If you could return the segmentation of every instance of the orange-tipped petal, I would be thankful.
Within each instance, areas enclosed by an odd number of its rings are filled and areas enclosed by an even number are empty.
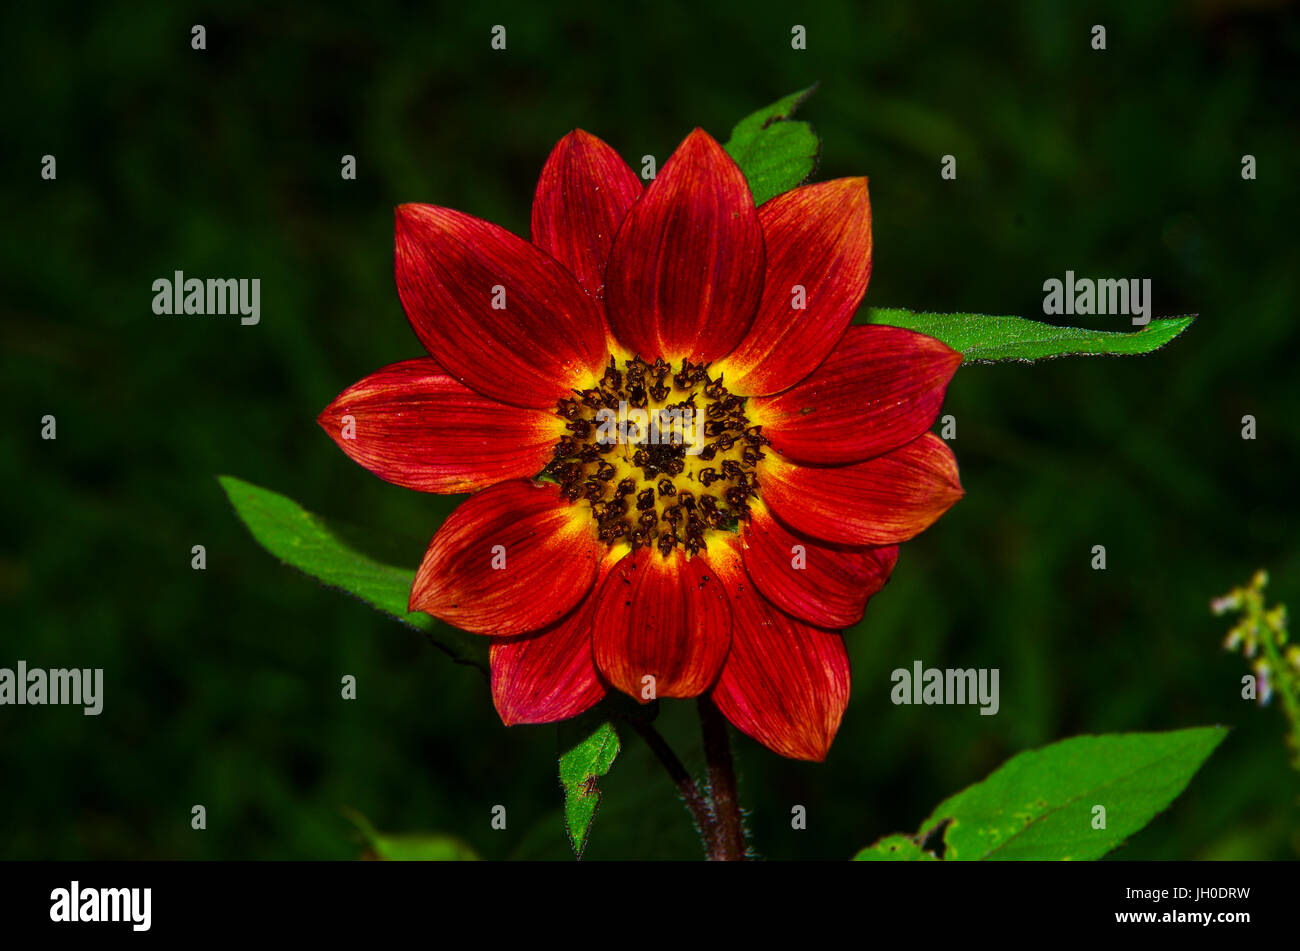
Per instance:
[[[766,255],[762,295],[753,323],[740,345],[715,368],[723,374],[730,390],[743,395],[769,395],[790,387],[810,374],[829,354],[843,334],[866,291],[871,269],[872,242],[870,205],[866,178],[846,178],[800,187],[773,198],[758,209]]]
[[[493,640],[490,647],[491,680],[494,703],[505,726],[557,722],[580,714],[602,699],[606,692],[598,677],[592,654],[592,625],[596,599],[587,596],[570,614],[553,626],[537,633]]]
[[[557,143],[543,168],[533,201],[531,220],[533,242],[563,264],[589,294],[598,299],[603,298],[607,259],[619,226],[626,214],[642,193],[642,183],[616,151],[600,139],[581,130],[574,130]]]
[[[809,624],[836,630],[855,625],[862,617],[868,599],[882,588],[887,581],[898,557],[898,546],[858,547],[831,544],[794,532],[777,521],[766,507],[760,504],[752,508],[750,522],[742,532],[744,565],[747,575],[764,596],[783,611]]]
[[[602,551],[587,516],[564,500],[555,485],[538,485],[523,481],[503,482],[473,495],[452,512],[432,540],[412,586],[409,611],[423,611],[469,632],[505,636],[541,630],[566,615],[592,589]]]
[[[399,296],[412,326],[427,351],[453,378],[488,397],[513,405],[549,410],[573,389],[586,386],[600,374],[607,358],[607,327],[598,304],[586,294],[563,265],[534,245],[493,224],[452,209],[422,204],[401,205],[396,212],[396,279]]]
[[[850,695],[849,662],[842,635],[800,623],[780,612],[745,584],[738,569],[722,568],[732,603],[732,645],[725,664],[711,695],[712,700],[735,727],[780,755],[803,760],[824,761],[845,711]]]
[[[350,458],[388,482],[420,491],[440,493],[468,493],[502,481],[536,475],[551,458],[554,445],[563,432],[561,420],[552,413],[510,406],[483,396],[450,378],[433,360],[425,358],[399,362],[379,370],[343,391],[318,417],[319,424]]]
[[[716,679],[730,643],[730,614],[724,592],[710,565],[700,555],[688,559],[681,549],[674,549],[667,559],[651,549],[640,548],[620,559],[598,590],[593,644],[596,666],[612,685],[644,703],[657,697],[692,697],[703,693]]]
[[[751,324],[760,296],[763,272],[763,241],[757,213],[744,174],[713,138],[698,128],[685,139],[627,215],[613,244],[606,276],[606,304],[614,334],[626,349],[650,361],[661,356],[672,361],[686,356],[698,362],[713,361],[738,345]]]
[[[884,455],[854,465],[820,468],[795,465],[771,453],[759,463],[763,500],[781,521],[800,532],[834,543],[863,546],[893,545],[911,538],[932,524],[962,496],[955,458],[944,442],[929,432],[912,442]]]
[[[938,414],[948,383],[962,359],[961,354],[936,339],[904,329],[886,326],[852,326],[826,360],[804,381],[778,395],[751,400],[754,418],[777,451],[792,461],[814,465],[832,465],[859,462],[901,447],[927,430]]]

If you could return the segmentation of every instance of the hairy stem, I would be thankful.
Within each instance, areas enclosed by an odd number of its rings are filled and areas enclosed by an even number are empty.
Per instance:
[[[717,835],[709,858],[716,860],[741,861],[746,858],[743,822],[738,799],[736,781],[726,720],[709,698],[700,695],[698,702],[706,760],[708,765],[710,790]]]
[[[690,813],[705,846],[706,852],[713,859],[717,850],[717,826],[712,809],[681,761],[654,727],[644,720],[629,717],[626,721],[631,724],[665,767]]]

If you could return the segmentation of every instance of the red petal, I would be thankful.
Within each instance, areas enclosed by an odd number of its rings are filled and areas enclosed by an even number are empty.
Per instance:
[[[914,441],[887,454],[851,466],[810,468],[788,463],[771,453],[760,462],[759,477],[762,498],[782,521],[794,529],[823,540],[850,545],[884,546],[907,540],[925,529],[957,501],[962,495],[955,458],[944,442],[929,432]]]
[[[599,299],[603,296],[607,258],[618,228],[628,210],[642,194],[642,183],[615,150],[598,138],[576,129],[557,143],[541,173],[532,208],[532,241],[564,264],[588,293]]]
[[[508,726],[523,723],[550,723],[570,718],[584,712],[604,697],[606,691],[598,678],[592,655],[592,621],[596,599],[588,597],[557,624],[539,633],[492,640],[490,647],[491,680],[494,703],[504,724]]]
[[[535,476],[551,459],[553,446],[563,433],[563,421],[552,413],[506,405],[487,398],[453,380],[431,359],[414,359],[390,365],[347,388],[318,417],[319,424],[352,459],[388,482],[424,492],[466,493],[509,479]]]
[[[816,761],[824,760],[839,726],[850,695],[849,663],[842,636],[800,623],[779,612],[753,591],[744,591],[727,576],[727,589],[732,595],[732,643],[726,662],[710,697],[735,727],[779,754],[792,758]]]
[[[836,630],[856,624],[862,617],[867,600],[883,587],[894,567],[898,554],[897,546],[870,548],[833,545],[795,533],[780,524],[763,505],[751,508],[751,521],[742,534],[744,542],[743,562],[748,576],[763,595],[782,610],[807,623]]]
[[[645,703],[657,697],[694,697],[705,691],[715,680],[725,658],[730,640],[730,618],[726,597],[711,568],[700,555],[689,559],[677,548],[667,559],[647,548],[639,548],[619,561],[598,591],[593,642],[596,665],[613,686]],[[652,695],[642,695],[649,687],[648,676],[654,678]]]
[[[452,512],[432,540],[412,586],[409,611],[423,611],[468,631],[496,635],[511,635],[540,630],[564,617],[593,586],[602,547],[597,541],[588,514],[562,499],[556,486],[516,481],[497,484],[470,497]]]
[[[775,449],[791,460],[816,466],[858,462],[901,447],[923,433],[936,419],[948,383],[963,357],[936,339],[904,329],[885,326],[851,326],[826,361],[803,382],[775,396],[751,400],[751,420],[760,423]]]
[[[773,198],[758,209],[766,252],[766,272],[761,300],[753,323],[739,347],[718,366],[733,393],[752,395],[774,394],[802,380],[825,359],[842,335],[867,288],[872,256],[871,215],[866,178],[849,178],[800,187]],[[795,286],[804,288],[804,309],[795,309]]]
[[[560,263],[538,248],[499,227],[460,212],[431,205],[409,204],[396,209],[396,277],[400,300],[417,335],[430,354],[455,379],[489,397],[514,405],[548,409],[573,389],[588,386],[602,371],[607,358],[607,330],[601,310]]]
[[[696,128],[677,149],[625,219],[613,245],[607,273],[606,300],[610,321],[619,342],[642,357],[711,361],[726,354],[738,344],[752,321],[761,290],[763,241],[757,213],[743,173],[710,135]]]

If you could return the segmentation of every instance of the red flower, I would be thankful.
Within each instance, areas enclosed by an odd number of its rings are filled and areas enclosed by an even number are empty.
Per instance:
[[[842,179],[797,188],[756,208],[742,172],[710,136],[698,129],[688,136],[647,189],[608,145],[580,130],[559,141],[543,170],[532,208],[532,244],[480,219],[447,208],[409,203],[396,212],[396,282],[403,307],[430,357],[394,363],[345,390],[318,420],[351,458],[389,482],[426,492],[472,493],[436,533],[416,576],[409,607],[491,638],[492,695],[505,724],[550,722],[574,716],[597,703],[611,686],[637,698],[709,695],[735,726],[782,755],[820,761],[827,752],[849,698],[848,659],[839,630],[858,621],[894,566],[898,545],[928,527],[962,495],[954,458],[944,443],[928,432],[960,355],[932,338],[885,326],[848,326],[866,289],[872,261],[867,179]]]

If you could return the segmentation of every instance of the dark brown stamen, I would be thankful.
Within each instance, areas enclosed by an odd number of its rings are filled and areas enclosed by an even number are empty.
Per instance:
[[[735,531],[746,520],[759,483],[755,468],[768,441],[746,415],[746,398],[729,393],[721,378],[710,378],[707,365],[686,360],[675,370],[661,358],[649,363],[639,358],[625,360],[622,370],[612,356],[597,385],[558,401],[555,409],[567,429],[557,442],[544,474],[558,483],[562,497],[575,504],[590,506],[599,539],[607,543],[656,548],[666,558],[678,547],[693,555],[705,550],[712,532]]]

